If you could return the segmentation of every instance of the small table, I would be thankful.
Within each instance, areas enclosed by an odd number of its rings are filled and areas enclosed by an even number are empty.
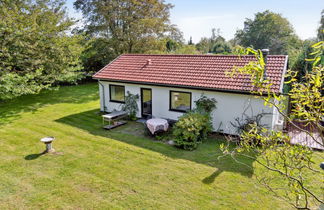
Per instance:
[[[116,111],[109,114],[102,115],[103,123],[104,128],[109,130],[110,129],[117,127],[121,125],[126,124],[126,121],[116,121],[126,117],[127,117],[127,112],[123,111]],[[105,125],[104,121],[108,121],[110,123],[107,125]]]
[[[153,118],[155,119],[151,119],[147,120],[146,124],[148,128],[152,134],[153,136],[157,131],[162,130],[167,131],[169,126],[169,125],[167,121],[167,120],[159,118]]]

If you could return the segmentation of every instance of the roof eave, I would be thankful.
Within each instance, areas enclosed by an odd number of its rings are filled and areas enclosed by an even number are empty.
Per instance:
[[[149,85],[165,87],[180,88],[191,89],[200,90],[211,91],[220,92],[237,94],[252,95],[260,95],[260,94],[251,93],[250,91],[243,91],[237,90],[223,89],[213,88],[194,86],[183,85],[167,84],[158,83],[148,82],[131,81],[125,80],[119,80],[103,78],[93,77],[93,79],[95,79],[99,81],[103,81],[120,83],[137,84],[145,85]],[[266,93],[262,94],[261,95],[262,96],[264,96]]]
[[[94,77],[99,74],[100,73],[102,73],[100,72],[106,69],[106,68],[114,62],[121,56],[124,54],[122,54],[118,56],[109,63],[102,68],[92,76],[93,79],[97,79]]]

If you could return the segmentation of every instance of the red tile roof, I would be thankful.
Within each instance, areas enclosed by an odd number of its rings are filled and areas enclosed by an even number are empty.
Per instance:
[[[230,71],[235,66],[243,66],[249,62],[255,60],[254,56],[220,55],[154,55],[132,54],[125,54],[120,56],[102,69],[93,76],[94,79],[113,81],[150,84],[177,87],[184,87],[202,89],[208,89],[239,92],[248,92],[253,88],[248,77],[241,75],[235,78],[231,78],[225,75],[225,71]],[[279,94],[281,86],[283,74],[286,67],[287,56],[283,55],[269,55],[267,61],[267,76],[273,83],[272,90]]]

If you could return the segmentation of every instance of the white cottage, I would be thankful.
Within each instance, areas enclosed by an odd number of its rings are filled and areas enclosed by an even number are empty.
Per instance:
[[[225,72],[230,71],[235,66],[243,66],[249,62],[255,60],[254,56],[220,55],[154,55],[132,54],[125,54],[120,56],[96,73],[93,78],[98,80],[100,93],[100,107],[101,111],[110,112],[116,110],[120,110],[121,106],[124,102],[127,91],[131,93],[140,95],[138,106],[140,110],[137,117],[150,117],[150,116],[175,120],[185,112],[195,107],[194,101],[198,100],[202,94],[217,100],[217,109],[212,112],[214,130],[230,134],[236,134],[236,129],[230,124],[237,118],[244,118],[243,111],[248,116],[253,116],[262,113],[271,113],[262,118],[262,123],[273,129],[278,129],[282,128],[282,122],[281,118],[275,109],[264,106],[263,100],[255,98],[250,92],[252,88],[249,78],[243,75],[236,78],[231,78],[225,75]],[[286,71],[288,56],[282,55],[267,55],[266,76],[270,79],[273,84],[273,90],[279,94],[282,93],[283,85],[283,76]]]

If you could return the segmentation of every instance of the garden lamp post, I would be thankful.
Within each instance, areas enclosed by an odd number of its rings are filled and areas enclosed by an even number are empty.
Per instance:
[[[55,137],[45,137],[40,140],[40,141],[44,143],[45,143],[46,147],[46,151],[45,149],[44,153],[50,153],[55,151],[53,147],[52,148],[52,143],[55,139]]]

